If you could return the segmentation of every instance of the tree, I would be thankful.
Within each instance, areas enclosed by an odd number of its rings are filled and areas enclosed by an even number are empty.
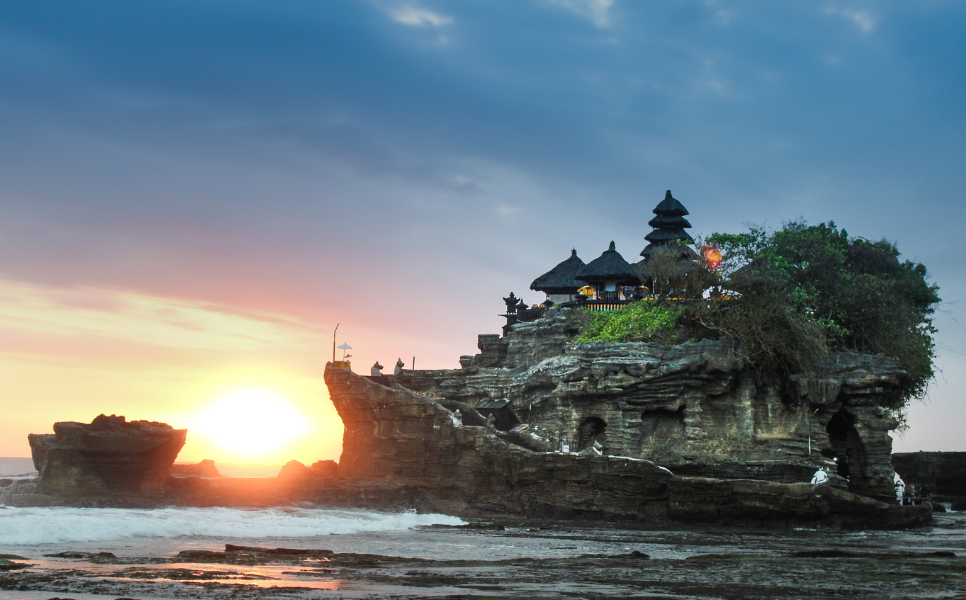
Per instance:
[[[738,292],[739,299],[731,305],[695,315],[695,323],[709,331],[732,335],[765,357],[791,371],[804,368],[821,356],[821,348],[885,354],[896,358],[908,375],[898,397],[891,400],[891,408],[901,408],[909,399],[923,396],[934,373],[934,352],[932,316],[939,298],[937,285],[929,283],[927,270],[922,264],[902,259],[896,245],[886,240],[874,241],[851,237],[832,222],[813,226],[798,221],[785,224],[782,229],[771,233],[754,227],[744,234],[714,234],[706,241],[717,246],[722,255],[723,285]],[[797,351],[794,344],[803,344]]]

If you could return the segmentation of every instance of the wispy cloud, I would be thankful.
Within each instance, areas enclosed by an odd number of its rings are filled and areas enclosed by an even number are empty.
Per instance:
[[[615,3],[615,0],[547,0],[547,4],[566,10],[576,15],[589,21],[599,28],[608,28],[611,23],[611,10]]]
[[[852,23],[860,32],[868,34],[873,32],[878,25],[879,17],[867,10],[863,10],[841,7],[830,6],[825,9],[825,14],[843,18]]]
[[[407,5],[390,9],[389,13],[391,18],[398,23],[408,26],[415,27],[433,27],[438,28],[450,25],[455,21],[451,16],[438,13],[431,10],[413,5]]]

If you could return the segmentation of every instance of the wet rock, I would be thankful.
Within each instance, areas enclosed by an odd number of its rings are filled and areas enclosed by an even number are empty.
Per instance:
[[[225,549],[225,553],[257,553],[274,555],[297,556],[331,555],[334,551],[325,549],[302,549],[280,548],[269,548],[245,546],[226,544]]]
[[[896,453],[892,455],[892,460],[896,470],[907,484],[918,486],[924,483],[928,483],[932,489],[933,494],[937,496],[947,496],[966,497],[966,452],[915,452],[913,453]]]
[[[65,551],[57,553],[45,554],[43,555],[46,557],[72,559],[82,559],[96,562],[99,561],[112,560],[117,558],[116,555],[110,552],[100,552],[94,553],[71,551]]]
[[[34,565],[26,563],[21,563],[13,561],[6,559],[0,559],[0,571],[7,571],[18,570],[22,569],[27,568]]]
[[[34,464],[39,473],[38,488],[40,493],[60,497],[147,495],[157,495],[163,493],[169,470],[185,441],[186,430],[176,430],[164,423],[141,421],[127,422],[123,416],[111,416],[99,415],[90,424],[63,422],[54,424],[54,434],[30,434],[28,438],[31,448]]]
[[[213,460],[207,459],[195,464],[173,464],[168,472],[172,475],[179,476],[191,476],[207,478],[218,478],[222,476],[216,467]]]
[[[300,462],[295,460],[291,460],[282,467],[277,476],[280,479],[326,478],[335,477],[337,473],[338,467],[337,462],[330,460],[318,461],[310,466],[307,466]]]

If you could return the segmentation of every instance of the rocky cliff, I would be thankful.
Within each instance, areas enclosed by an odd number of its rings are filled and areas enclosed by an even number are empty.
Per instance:
[[[928,483],[936,496],[966,499],[966,452],[918,452],[914,453],[899,453],[893,454],[892,459],[896,470],[908,485],[919,486],[924,483]]]
[[[732,353],[726,342],[710,341],[672,346],[642,343],[570,345],[584,318],[580,311],[551,309],[543,320],[515,325],[507,337],[480,336],[480,355],[460,359],[465,368],[454,370],[407,372],[394,380],[398,385],[437,397],[445,406],[477,406],[503,401],[510,414],[506,420],[529,425],[529,430],[559,448],[564,444],[577,451],[592,447],[611,455],[650,460],[680,474],[721,478],[746,478],[788,483],[808,481],[819,464],[828,467],[837,485],[867,496],[888,500],[893,496],[890,431],[898,425],[891,412],[880,407],[884,398],[905,376],[892,358],[836,352],[818,372],[781,379],[761,377]]]
[[[127,422],[125,417],[100,415],[89,424],[73,422],[54,423],[54,434],[30,434],[28,438],[35,467],[39,473],[38,491],[49,496],[73,497],[107,495],[118,496],[160,495],[164,493],[169,469],[186,440],[186,430],[176,430],[167,424],[144,421]]]
[[[599,455],[592,450],[576,453],[532,451],[516,443],[512,436],[486,425],[464,424],[459,409],[446,408],[440,398],[396,386],[389,387],[329,365],[324,374],[331,398],[345,425],[343,452],[337,472],[342,485],[379,486],[392,495],[385,501],[466,516],[516,516],[597,519],[646,522],[677,521],[782,525],[821,523],[846,527],[907,527],[922,524],[932,516],[928,507],[901,508],[826,486],[674,476],[670,470],[640,458]]]

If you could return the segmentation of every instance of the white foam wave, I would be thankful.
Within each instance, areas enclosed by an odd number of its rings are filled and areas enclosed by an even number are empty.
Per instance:
[[[138,538],[171,538],[185,536],[236,538],[290,537],[295,538],[374,531],[397,531],[433,524],[459,525],[464,522],[458,518],[440,514],[392,513],[346,510],[276,508],[257,510],[242,510],[223,508],[171,508],[148,510],[134,509],[48,508],[9,508],[0,511],[0,545],[30,545],[69,542],[96,542]]]

